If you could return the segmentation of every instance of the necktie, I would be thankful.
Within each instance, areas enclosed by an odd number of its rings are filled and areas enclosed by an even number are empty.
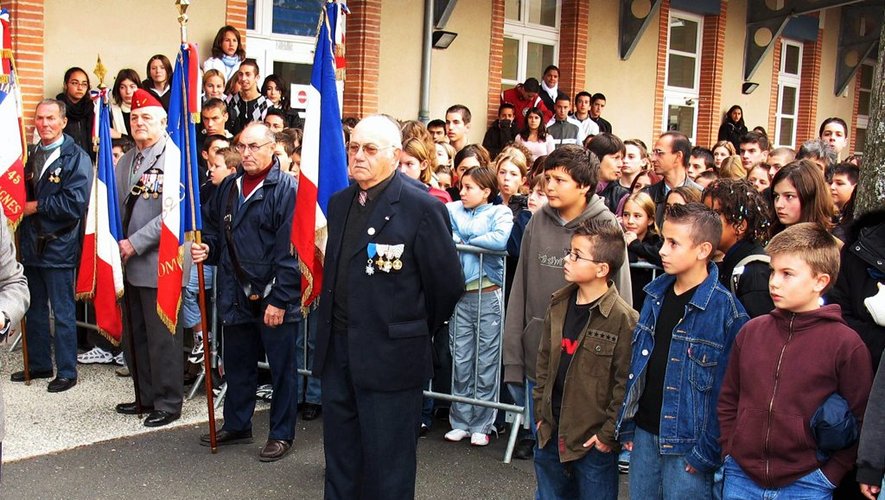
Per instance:
[[[135,175],[136,173],[140,168],[142,164],[144,159],[144,155],[140,152],[138,152],[135,157],[132,168],[132,175]]]
[[[361,206],[365,206],[368,198],[368,195],[367,191],[360,191],[359,194],[358,201]]]

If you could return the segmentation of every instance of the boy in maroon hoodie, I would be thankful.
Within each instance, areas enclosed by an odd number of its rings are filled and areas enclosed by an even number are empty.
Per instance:
[[[858,445],[835,452],[824,462],[817,460],[817,447],[811,432],[810,421],[815,412],[830,395],[837,393],[843,397],[860,425],[871,388],[872,372],[870,356],[859,336],[844,323],[839,305],[820,305],[820,297],[834,284],[839,268],[839,250],[833,237],[815,223],[802,223],[790,227],[773,238],[766,250],[771,258],[770,293],[776,308],[773,312],[753,319],[744,326],[736,338],[718,403],[722,452],[725,457],[723,497],[727,499],[778,498],[828,499],[855,460]]]

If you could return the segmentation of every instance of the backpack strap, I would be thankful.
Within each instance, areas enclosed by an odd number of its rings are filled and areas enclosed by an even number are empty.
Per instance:
[[[769,265],[770,261],[770,257],[765,254],[753,254],[745,257],[738,262],[732,271],[730,284],[732,293],[736,296],[740,278],[744,272],[747,265],[754,262],[763,262]]]

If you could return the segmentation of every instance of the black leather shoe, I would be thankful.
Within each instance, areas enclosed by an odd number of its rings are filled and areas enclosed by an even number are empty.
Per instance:
[[[51,393],[56,393],[65,391],[75,386],[77,382],[76,378],[71,379],[67,378],[56,378],[49,382],[47,391]]]
[[[248,444],[253,442],[253,439],[251,430],[241,431],[229,431],[221,430],[216,432],[216,446],[243,444]],[[209,433],[201,435],[200,440],[200,444],[203,446],[211,446],[210,437]]]
[[[144,426],[149,427],[159,427],[167,425],[180,418],[180,413],[172,413],[162,410],[155,410],[149,414],[147,418],[144,421]]]
[[[39,371],[31,370],[30,375],[30,379],[47,379],[53,377],[53,370],[43,371]],[[10,379],[13,382],[24,382],[25,378],[24,375],[24,371],[18,371],[11,374]]]
[[[262,462],[274,462],[284,457],[288,453],[291,448],[291,442],[283,440],[277,440],[269,439],[259,454],[259,460]]]
[[[136,403],[132,402],[133,403],[121,403],[116,405],[115,409],[117,413],[128,415],[134,415],[138,414]],[[154,409],[153,406],[141,405],[141,413],[146,413],[153,412]]]
[[[305,403],[304,408],[302,412],[302,420],[309,421],[317,419],[320,415],[322,411],[321,405],[314,404],[310,403]]]
[[[533,457],[535,442],[535,440],[531,439],[521,439],[517,444],[514,449],[512,457],[521,460],[531,460]]]

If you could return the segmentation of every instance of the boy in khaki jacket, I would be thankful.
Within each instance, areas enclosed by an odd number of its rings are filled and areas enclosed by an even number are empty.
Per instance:
[[[539,499],[618,499],[617,440],[614,433],[616,418],[624,396],[631,355],[631,339],[638,315],[618,294],[617,288],[608,280],[624,263],[624,240],[620,229],[615,224],[590,219],[576,229],[564,261],[564,276],[569,285],[554,293],[544,324],[536,371],[537,381],[533,394],[539,444],[534,452]]]

